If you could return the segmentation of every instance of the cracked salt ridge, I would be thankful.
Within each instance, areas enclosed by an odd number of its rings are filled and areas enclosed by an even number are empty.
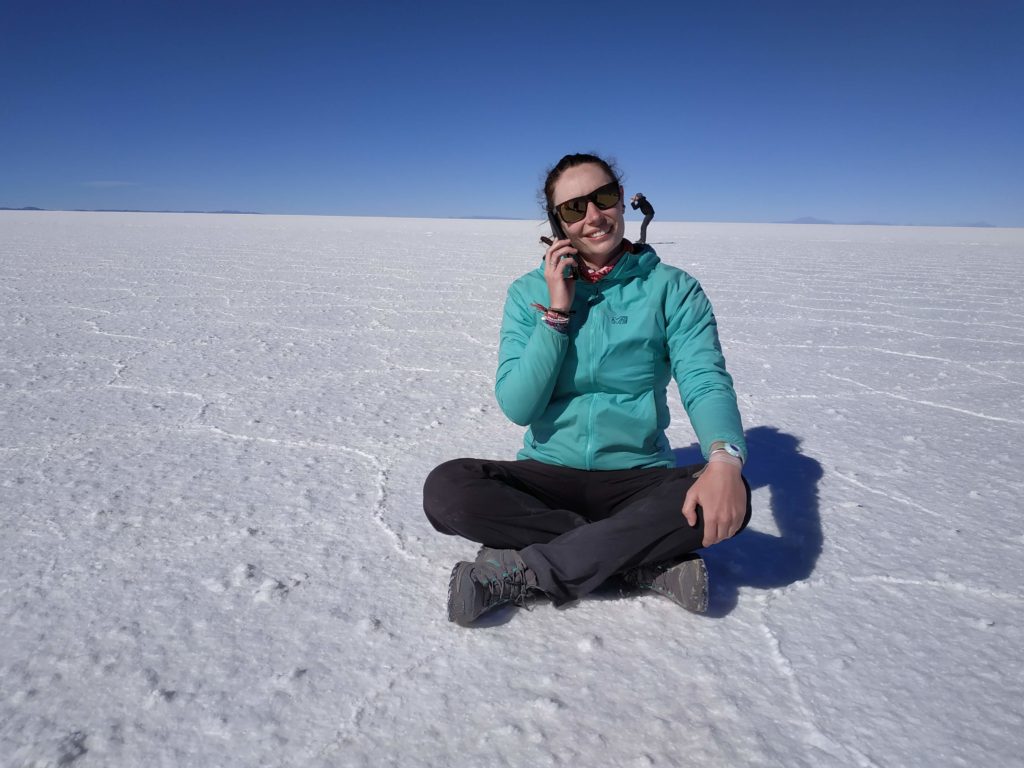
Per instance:
[[[873,394],[889,397],[919,405],[948,410],[980,419],[1017,425],[1024,425],[1024,420],[995,416],[972,411],[941,403],[917,399],[900,394],[876,389],[855,380],[831,374],[826,374],[829,378],[846,383],[852,384]]]
[[[1017,759],[1024,682],[1008,672],[1024,643],[1018,597],[1021,481],[1005,473],[985,484],[989,462],[968,449],[993,438],[1020,443],[1021,424],[977,417],[1005,412],[1001,394],[970,379],[957,392],[926,397],[940,405],[963,405],[966,392],[983,398],[962,410],[901,407],[874,396],[864,422],[850,404],[838,418],[822,418],[843,373],[847,394],[880,359],[863,344],[864,327],[900,339],[900,395],[921,405],[937,364],[981,367],[969,312],[1022,317],[1021,231],[986,231],[983,265],[962,254],[956,230],[849,230],[859,256],[839,274],[822,267],[838,244],[804,241],[794,228],[664,224],[663,260],[692,268],[715,305],[748,427],[779,430],[750,461],[756,515],[749,531],[710,557],[715,618],[697,618],[656,597],[601,594],[560,611],[539,600],[530,611],[505,611],[479,630],[465,631],[443,620],[448,570],[476,546],[436,534],[421,515],[420,485],[430,467],[459,453],[511,457],[522,436],[501,418],[491,392],[498,321],[508,280],[536,264],[533,222],[429,222],[394,220],[0,214],[0,326],[10,328],[5,353],[25,365],[52,341],[98,371],[17,372],[22,390],[0,392],[0,438],[7,449],[0,503],[17,514],[0,519],[1,676],[0,753],[19,764],[262,764],[436,765],[481,763],[870,765],[1011,764]],[[836,323],[821,346],[822,322],[771,320],[778,297],[804,306],[832,294],[864,318],[863,326]],[[933,338],[890,326],[895,306],[923,323],[963,315],[962,332]],[[451,263],[452,252],[489,253],[503,272],[470,280]],[[1001,366],[1019,365],[1023,333],[1001,325]],[[678,403],[673,402],[672,444],[684,449],[693,439]],[[371,308],[382,260],[388,264],[385,312]],[[345,253],[340,242],[394,243],[395,249]],[[335,299],[337,309],[307,303],[311,285]],[[454,324],[420,326],[449,304]],[[97,395],[96,383],[125,398],[112,405]],[[101,311],[96,290],[119,293]],[[766,338],[734,341],[747,326]],[[763,362],[774,372],[769,380],[752,377]],[[915,285],[924,266],[940,277]],[[225,331],[224,307],[240,308]],[[944,701],[960,704],[950,721]]]
[[[802,344],[785,345],[781,344],[771,344],[770,346],[794,349],[823,350],[849,350],[874,353],[942,363],[961,367],[980,376],[995,378],[1012,384],[1024,386],[1024,382],[1016,380],[992,371],[975,367],[985,365],[1003,365],[1024,364],[1024,359],[1018,360],[997,360],[963,361],[932,355],[918,354],[866,345],[846,345],[824,344],[820,345]],[[743,345],[755,348],[763,348],[769,345],[750,340],[739,339],[735,337],[722,337],[721,341],[725,349],[734,345]]]
[[[376,474],[376,497],[369,511],[372,518],[380,528],[392,541],[397,552],[407,559],[425,561],[423,557],[412,554],[408,549],[404,535],[389,525],[385,513],[388,503],[388,491],[389,467],[376,456],[352,447],[316,441],[297,441],[284,439],[238,434],[232,433],[211,425],[195,425],[181,428],[198,432],[207,431],[217,436],[240,441],[249,441],[287,447],[294,449],[348,453],[367,460],[374,467]]]

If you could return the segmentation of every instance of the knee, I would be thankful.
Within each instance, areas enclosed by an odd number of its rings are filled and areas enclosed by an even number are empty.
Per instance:
[[[424,482],[424,495],[443,495],[454,487],[461,486],[475,475],[473,468],[477,461],[473,459],[459,458],[444,462],[433,469],[427,476]]]
[[[471,465],[474,460],[460,458],[447,461],[434,468],[428,475],[424,482],[423,493],[423,505],[426,515],[433,525],[441,530],[448,527],[445,523],[453,514],[458,512],[460,500],[467,482],[472,475]]]

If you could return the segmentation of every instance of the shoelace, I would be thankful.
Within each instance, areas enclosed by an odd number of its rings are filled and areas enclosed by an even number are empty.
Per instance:
[[[489,606],[505,602],[511,602],[518,606],[525,606],[527,587],[525,574],[521,569],[503,572],[501,579],[487,579],[486,584],[488,591],[486,603]]]

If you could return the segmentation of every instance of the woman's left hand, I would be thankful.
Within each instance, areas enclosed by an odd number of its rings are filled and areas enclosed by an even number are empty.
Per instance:
[[[708,464],[696,482],[692,485],[685,498],[682,513],[690,525],[694,527],[698,524],[696,508],[699,504],[702,509],[704,525],[703,547],[710,546],[734,535],[739,531],[746,515],[747,500],[746,491],[739,467],[727,462],[714,462]]]

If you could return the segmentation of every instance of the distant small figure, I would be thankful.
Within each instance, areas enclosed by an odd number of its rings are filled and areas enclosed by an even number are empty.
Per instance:
[[[655,213],[653,206],[642,193],[636,193],[631,199],[631,207],[634,211],[638,209],[643,213],[644,217],[641,227],[640,236],[637,244],[646,244],[646,234],[648,225],[653,218]]]

